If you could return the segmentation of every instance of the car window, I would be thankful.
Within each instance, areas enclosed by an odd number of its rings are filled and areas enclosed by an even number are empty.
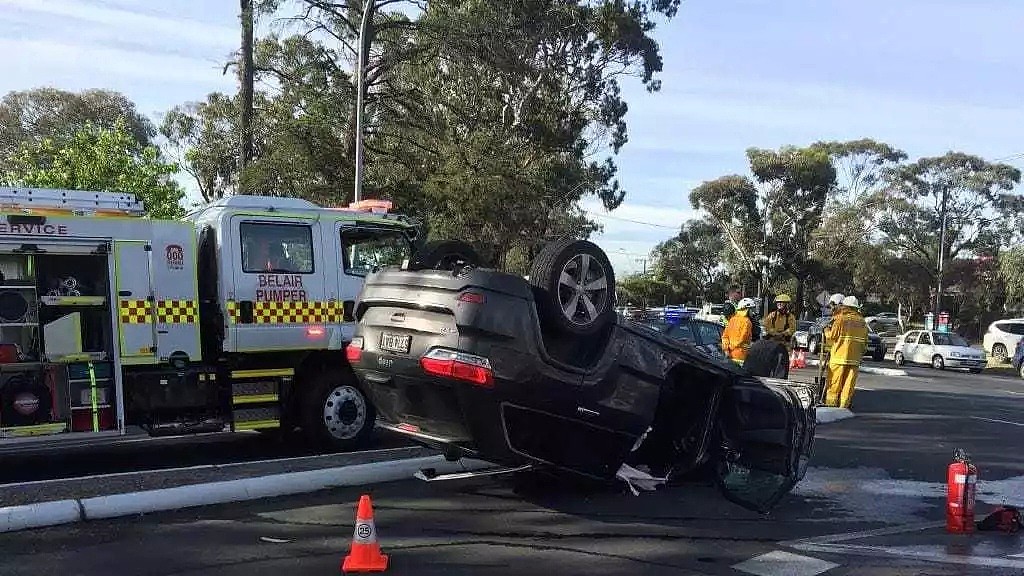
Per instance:
[[[720,343],[723,330],[722,327],[713,323],[701,322],[696,325],[697,336],[700,340],[701,344],[713,344]]]
[[[916,344],[918,339],[919,333],[915,331],[907,333],[905,337],[905,343],[910,344]]]
[[[941,333],[934,333],[934,341],[935,345],[944,346],[952,346],[969,347],[969,343],[963,338],[957,334]]]
[[[248,273],[311,274],[314,272],[312,231],[309,225],[243,222],[240,226],[239,231],[243,272]]]
[[[919,339],[919,344],[932,345],[932,340],[931,333],[927,332],[922,332]]]
[[[1012,334],[1019,335],[1024,335],[1024,323],[1007,323],[1000,326],[1003,331],[1008,332]]]
[[[671,327],[667,332],[668,336],[676,339],[687,340],[693,342],[694,340],[694,335],[689,323],[684,322]]]
[[[398,265],[411,254],[411,247],[408,241],[401,231],[394,229],[366,228],[354,228],[341,230],[342,260],[342,267],[346,274],[358,276],[365,276],[375,270],[390,266]]]

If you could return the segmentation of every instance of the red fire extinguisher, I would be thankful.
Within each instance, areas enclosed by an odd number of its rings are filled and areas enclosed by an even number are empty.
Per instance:
[[[972,533],[975,528],[974,516],[977,475],[977,468],[970,462],[969,457],[961,448],[954,451],[953,462],[948,466],[947,478],[946,525],[947,533]]]

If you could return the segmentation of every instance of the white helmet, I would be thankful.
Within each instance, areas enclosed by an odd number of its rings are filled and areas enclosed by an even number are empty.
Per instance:
[[[738,310],[749,309],[754,307],[755,303],[753,299],[749,298],[743,298],[737,303],[736,308]]]
[[[829,300],[829,304],[837,306],[842,304],[844,300],[844,295],[840,293],[836,293],[831,296]]]
[[[858,299],[855,296],[851,295],[845,297],[842,302],[842,306],[858,309],[860,308],[860,304]]]

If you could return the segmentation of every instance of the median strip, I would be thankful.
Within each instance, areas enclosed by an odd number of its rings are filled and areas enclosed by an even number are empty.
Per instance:
[[[327,468],[192,484],[159,489],[118,493],[0,507],[0,532],[7,532],[109,518],[292,495],[336,488],[383,483],[409,479],[420,469],[433,468],[439,473],[478,470],[490,466],[482,462],[471,460],[451,462],[440,456],[423,457],[381,461]],[[148,471],[149,475],[160,471]]]
[[[890,376],[898,376],[903,377],[908,376],[907,370],[900,369],[886,368],[864,365],[860,365],[858,368],[859,372],[871,374]],[[810,359],[805,362],[809,366],[817,366],[821,364],[818,359]]]

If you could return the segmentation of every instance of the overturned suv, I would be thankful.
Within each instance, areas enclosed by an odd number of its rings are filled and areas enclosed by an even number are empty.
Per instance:
[[[591,242],[566,240],[549,244],[535,259],[528,279],[471,265],[475,257],[467,247],[454,256],[379,270],[368,277],[353,312],[359,323],[346,355],[378,410],[378,425],[443,451],[449,458],[470,457],[514,468],[530,467],[602,480],[613,480],[624,465],[647,468],[653,476],[675,483],[700,473],[712,475],[727,498],[743,506],[763,512],[774,506],[803,477],[811,451],[815,422],[813,390],[799,383],[753,376],[734,363],[703,354],[687,342],[676,340],[620,318],[614,311],[614,275],[606,254]]]

